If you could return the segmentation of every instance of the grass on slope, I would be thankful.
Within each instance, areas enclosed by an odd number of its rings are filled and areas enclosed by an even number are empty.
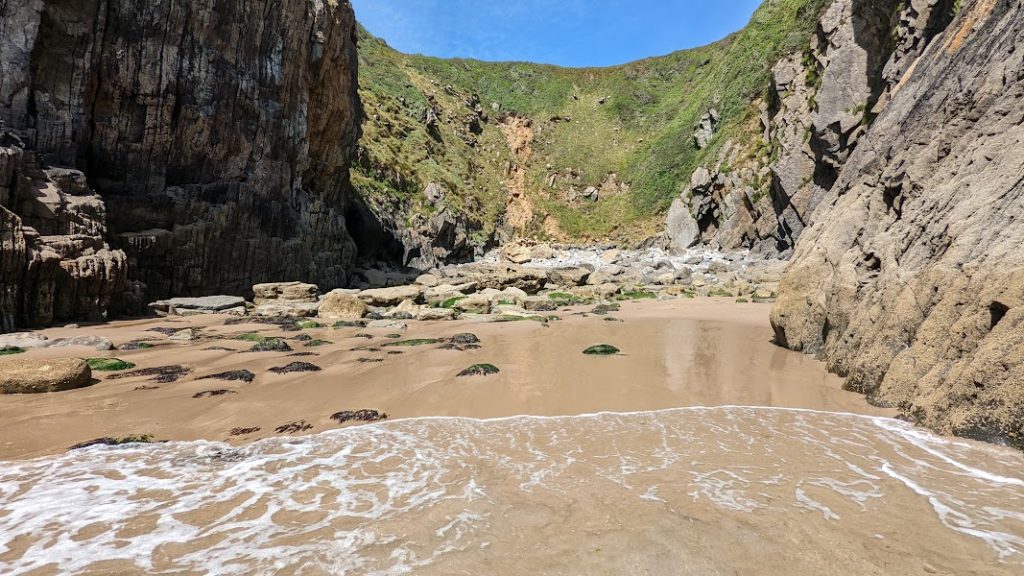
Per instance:
[[[402,199],[419,211],[429,211],[420,193],[430,181],[441,183],[449,190],[452,203],[491,230],[507,203],[504,181],[511,154],[495,122],[500,114],[512,112],[534,120],[533,156],[526,166],[528,192],[537,208],[554,216],[566,233],[575,238],[640,237],[652,230],[650,226],[685,187],[694,168],[714,160],[727,140],[751,146],[758,100],[767,92],[772,66],[785,55],[805,49],[826,0],[770,0],[759,8],[746,28],[715,44],[611,68],[573,69],[525,63],[497,63],[403,55],[362,31],[360,41],[360,86],[368,121],[364,122],[363,154],[353,179],[360,191],[381,203]],[[606,195],[595,203],[568,200],[568,188],[600,187],[612,172],[628,186],[619,194]],[[702,115],[712,106],[721,113],[721,123],[711,145],[700,151],[693,142],[693,132]],[[464,121],[472,110],[466,103],[475,94],[489,119],[468,145]],[[441,109],[439,128],[432,136],[422,120],[427,108]],[[576,173],[571,182],[561,178],[553,190],[546,185],[550,175]]]

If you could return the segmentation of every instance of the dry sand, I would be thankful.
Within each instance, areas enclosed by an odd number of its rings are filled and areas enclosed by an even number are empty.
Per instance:
[[[862,396],[841,390],[841,380],[812,358],[773,346],[768,306],[717,299],[624,303],[621,311],[608,316],[559,314],[563,319],[546,326],[536,322],[486,323],[467,321],[425,323],[411,322],[401,338],[446,338],[469,331],[481,339],[481,348],[467,351],[443,350],[437,344],[412,347],[382,347],[379,351],[353,350],[396,342],[384,336],[395,331],[329,327],[301,332],[333,343],[312,349],[289,339],[294,352],[315,352],[317,356],[292,358],[286,353],[247,353],[252,343],[232,339],[246,332],[290,338],[300,334],[261,324],[225,325],[225,316],[150,319],[42,331],[51,338],[79,335],[103,335],[118,345],[138,339],[153,339],[154,349],[103,353],[83,348],[31,350],[21,357],[72,356],[86,357],[111,356],[135,363],[139,369],[184,364],[192,371],[174,383],[154,383],[148,378],[110,379],[111,373],[93,372],[99,381],[89,388],[52,394],[0,396],[0,416],[4,429],[0,444],[0,459],[23,458],[62,452],[70,445],[100,437],[148,434],[159,440],[226,440],[235,444],[278,435],[278,426],[305,420],[312,434],[339,426],[329,416],[343,410],[372,409],[387,413],[391,419],[431,416],[499,417],[517,415],[570,415],[606,412],[632,412],[691,406],[776,406],[876,415],[893,415],[867,404]],[[148,329],[157,327],[201,328],[204,340],[180,344]],[[252,383],[197,379],[203,376],[242,368],[257,374]],[[321,372],[277,375],[268,370],[298,361],[311,362],[322,368]],[[456,377],[459,372],[476,363],[491,363],[502,371],[489,377]],[[621,356],[587,357],[582,351],[593,344],[611,344],[623,350]],[[221,389],[232,391],[221,396],[194,398],[197,393]],[[230,430],[257,427],[260,431],[232,437]],[[373,340],[353,337],[361,332],[374,335]],[[232,351],[206,350],[217,345]]]

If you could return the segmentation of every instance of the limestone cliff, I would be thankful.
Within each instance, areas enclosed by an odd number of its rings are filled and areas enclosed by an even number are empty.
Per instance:
[[[849,377],[849,388],[867,393],[875,402],[899,408],[903,414],[941,431],[1024,444],[1024,255],[1020,250],[1024,236],[1024,3],[1019,0],[967,0],[957,18],[924,48],[918,40],[938,32],[930,23],[922,35],[906,34],[919,57],[893,61],[885,67],[885,105],[844,165],[815,213],[813,224],[804,231],[781,287],[781,295],[771,318],[780,344],[822,356],[834,371]]]
[[[256,282],[285,279],[306,279],[326,287],[343,285],[357,251],[346,227],[349,164],[359,132],[354,14],[347,0],[300,0],[241,2],[174,0],[159,3],[122,0],[12,0],[0,3],[0,121],[23,142],[23,151],[38,158],[42,169],[78,169],[106,205],[108,231],[93,230],[127,255],[129,276],[151,299],[164,296],[247,292]],[[13,270],[26,258],[14,232],[20,207],[4,199],[4,247],[1,261]],[[19,314],[25,322],[45,322],[48,315],[24,303]],[[102,290],[110,291],[124,278],[120,276]],[[4,314],[12,309],[5,299]]]
[[[833,186],[840,171],[877,114],[884,109],[892,89],[936,35],[947,26],[953,14],[953,0],[836,0],[826,8],[804,50],[787,56],[774,66],[766,97],[759,102],[760,116],[752,122],[742,136],[728,141],[714,162],[694,171],[689,187],[674,202],[667,221],[667,242],[678,250],[700,242],[727,249],[748,248],[767,256],[789,256],[801,234],[811,221],[818,205]]]

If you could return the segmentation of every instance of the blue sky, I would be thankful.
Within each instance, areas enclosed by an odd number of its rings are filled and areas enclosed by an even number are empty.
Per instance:
[[[710,43],[744,27],[761,0],[352,0],[357,17],[368,30],[400,51],[446,57],[465,57],[486,60],[520,60],[572,66],[600,66],[613,65]]]

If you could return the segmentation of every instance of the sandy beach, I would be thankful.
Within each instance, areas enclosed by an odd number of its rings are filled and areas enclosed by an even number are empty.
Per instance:
[[[34,349],[21,356],[26,358],[55,356],[114,357],[136,364],[136,370],[176,365],[186,371],[174,382],[155,382],[153,377],[124,377],[115,372],[94,371],[95,385],[83,389],[39,395],[0,396],[0,418],[5,423],[0,458],[17,459],[60,453],[72,445],[97,438],[147,434],[155,440],[222,440],[237,444],[280,435],[316,433],[341,426],[330,417],[341,411],[376,410],[392,420],[428,416],[503,417],[517,415],[559,416],[608,412],[633,412],[692,406],[766,406],[890,416],[892,412],[870,406],[862,396],[841,390],[841,380],[812,358],[773,346],[768,304],[739,304],[727,298],[624,303],[621,310],[604,316],[588,313],[593,307],[570,308],[558,313],[559,322],[408,322],[408,330],[323,327],[293,332],[262,324],[227,325],[228,316],[158,318],[43,330],[50,338],[87,335],[107,337],[116,345],[146,340],[153,348],[99,352],[86,348]],[[242,334],[285,338],[293,352],[248,352],[254,343],[235,339]],[[443,341],[463,332],[479,337],[479,349],[444,350]],[[198,328],[201,338],[192,342],[173,342],[153,328],[185,329]],[[490,376],[458,377],[459,372],[480,362],[495,365],[501,372]],[[207,379],[203,377],[245,369],[256,375],[252,382]],[[594,344],[611,344],[622,352],[610,357],[586,356],[581,351]],[[270,370],[296,362],[313,363],[321,371],[277,374]],[[309,348],[295,337],[301,334],[329,343]],[[435,339],[441,342],[409,346],[400,345],[414,339]],[[295,423],[286,433],[276,430]]]

